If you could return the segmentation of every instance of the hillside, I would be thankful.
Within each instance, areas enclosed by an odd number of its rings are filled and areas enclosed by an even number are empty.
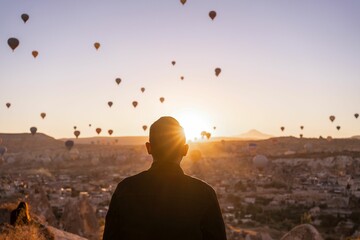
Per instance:
[[[28,149],[37,150],[42,149],[45,145],[49,150],[56,149],[57,149],[64,146],[64,142],[54,139],[54,138],[42,133],[37,133],[33,135],[26,133],[20,133],[8,134],[0,133],[0,139],[1,137],[3,143],[1,144],[6,146],[8,150],[8,152],[20,152],[24,149]]]
[[[20,226],[14,227],[9,224],[10,214],[12,209],[16,208],[16,203],[2,203],[0,206],[0,240],[22,240],[24,239],[31,240],[85,240],[87,239],[77,235],[61,230],[49,225],[45,222],[43,222],[43,216],[38,216],[32,212],[31,213],[33,224],[26,226]]]

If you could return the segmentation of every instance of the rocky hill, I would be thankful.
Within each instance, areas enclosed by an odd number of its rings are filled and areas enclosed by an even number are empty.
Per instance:
[[[86,240],[86,238],[81,237],[75,234],[64,231],[56,228],[47,224],[44,220],[44,216],[39,216],[31,212],[32,224],[23,226],[17,226],[15,227],[9,224],[10,214],[12,209],[16,208],[16,203],[2,203],[0,206],[0,240],[20,240],[24,239],[31,240]]]
[[[34,151],[45,148],[44,147],[45,145],[48,150],[60,149],[58,148],[63,148],[64,144],[63,142],[55,139],[49,136],[42,133],[38,133],[34,135],[24,133],[8,134],[0,133],[0,137],[2,140],[2,145],[6,145],[8,152],[14,152],[12,153],[21,152],[25,149],[31,149]]]

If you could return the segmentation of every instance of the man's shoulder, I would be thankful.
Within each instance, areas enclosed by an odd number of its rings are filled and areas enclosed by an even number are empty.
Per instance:
[[[203,191],[209,193],[215,193],[215,191],[209,184],[202,180],[185,174],[184,177],[187,183],[195,188]]]
[[[139,173],[125,178],[121,181],[120,182],[118,185],[126,185],[133,184],[137,182],[142,181],[146,175],[147,175],[148,171],[144,171]]]

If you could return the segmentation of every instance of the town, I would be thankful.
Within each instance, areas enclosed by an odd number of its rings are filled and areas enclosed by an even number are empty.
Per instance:
[[[339,239],[360,236],[360,139],[307,139],[288,137],[255,141],[244,141],[226,140],[212,141],[202,140],[190,143],[189,154],[182,160],[182,167],[185,173],[209,183],[216,191],[226,225],[227,235],[229,240],[252,239],[279,239],[297,225],[308,223],[314,226],[324,239]],[[32,211],[43,223],[88,239],[101,239],[106,215],[112,194],[120,180],[148,169],[151,165],[152,159],[143,145],[122,145],[110,138],[107,142],[94,142],[90,144],[77,144],[70,151],[64,147],[63,142],[40,134],[36,142],[29,145],[30,140],[18,140],[11,136],[1,136],[8,145],[8,152],[2,157],[0,169],[0,203],[16,203],[23,200],[28,202]]]

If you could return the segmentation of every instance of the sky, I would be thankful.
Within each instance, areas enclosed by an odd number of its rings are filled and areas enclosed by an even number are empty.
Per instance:
[[[115,136],[135,136],[149,134],[141,128],[164,115],[175,116],[192,138],[202,130],[211,132],[213,136],[235,136],[252,129],[276,136],[297,136],[301,133],[306,137],[348,137],[360,134],[360,118],[355,119],[354,114],[360,112],[360,0],[299,0],[295,1],[281,0],[188,0],[184,6],[177,0],[103,0],[59,0],[0,0],[0,132],[5,133],[29,132],[29,127],[36,126],[38,131],[57,138],[72,137],[75,125],[81,132],[80,137],[96,136],[95,127],[103,128],[102,136],[107,136],[107,129],[113,129]],[[13,52],[6,41],[11,37],[19,38],[20,44]],[[25,24],[20,17],[25,12],[31,17]],[[218,13],[213,21],[208,15],[212,9]],[[35,49],[40,53],[35,60],[30,53]],[[214,70],[217,66],[223,70],[217,78]],[[330,114],[337,116],[333,124],[329,119]],[[95,42],[102,44],[98,50],[93,47]],[[115,82],[117,77],[123,80],[118,86]],[[138,101],[138,107],[132,107],[132,101]],[[46,112],[46,119],[40,117],[40,112]],[[107,101],[113,101],[113,106],[109,109]],[[8,109],[5,105],[8,101],[13,105]],[[165,101],[160,104],[159,97],[164,97]],[[281,133],[280,126],[285,126],[285,131]],[[146,89],[143,94],[140,90],[141,86]],[[335,130],[339,124],[341,131]],[[175,67],[170,61],[176,61]]]

